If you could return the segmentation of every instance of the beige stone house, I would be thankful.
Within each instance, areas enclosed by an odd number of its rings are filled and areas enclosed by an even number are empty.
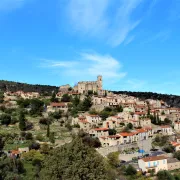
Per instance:
[[[127,144],[131,143],[136,142],[138,141],[138,137],[137,133],[132,132],[126,133],[128,132],[123,132],[118,134],[122,137],[122,144]]]
[[[138,128],[140,125],[139,121],[137,120],[127,120],[129,121],[127,122],[132,124],[134,128]]]
[[[180,113],[178,112],[172,112],[174,113],[169,113],[171,114],[167,115],[167,118],[171,120],[172,122],[179,121],[180,121]]]
[[[89,132],[89,133],[91,137],[95,137],[100,138],[101,137],[105,137],[109,136],[109,129],[107,128],[94,128],[96,129],[91,129]]]
[[[101,143],[102,147],[115,146],[122,144],[122,136],[118,135],[111,135],[113,136],[101,137],[99,139]]]
[[[152,157],[143,158],[139,160],[138,159],[138,163],[140,170],[141,168],[142,172],[149,172],[150,170],[154,170],[155,173],[157,173],[162,170],[168,170],[167,158],[164,156],[154,156]]]
[[[180,122],[175,122],[174,125],[174,129],[178,132],[180,132]]]
[[[140,126],[144,128],[145,127],[151,127],[151,119],[147,118],[144,118],[139,120]]]
[[[86,132],[87,132],[92,128],[92,124],[91,124],[85,119],[83,120],[79,120],[78,123],[80,127],[80,129],[82,129]]]
[[[68,110],[68,103],[65,102],[61,103],[63,102],[59,103],[52,103],[48,106],[47,107],[47,112],[53,112],[61,110],[62,111],[66,113]]]
[[[165,135],[172,135],[173,134],[173,130],[171,126],[165,125],[167,126],[162,126],[160,127],[161,129],[162,134]]]
[[[102,120],[100,116],[98,115],[86,115],[86,118],[89,123],[93,125],[93,124],[97,126],[102,123]]]
[[[119,126],[118,122],[115,120],[107,120],[103,122],[103,127],[105,127],[110,129],[114,129]]]

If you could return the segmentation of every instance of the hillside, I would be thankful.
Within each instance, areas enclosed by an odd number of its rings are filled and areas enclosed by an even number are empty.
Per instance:
[[[0,90],[3,91],[10,91],[15,92],[21,90],[25,92],[37,92],[42,93],[51,94],[52,91],[58,91],[58,87],[54,86],[44,85],[38,85],[40,84],[35,85],[23,83],[15,82],[10,81],[0,80]],[[180,96],[174,95],[163,94],[148,92],[139,92],[121,91],[113,91],[113,93],[118,94],[125,94],[131,96],[137,97],[143,100],[146,99],[152,99],[156,100],[156,99],[165,101],[166,103],[172,107],[180,107]]]
[[[112,93],[119,94],[125,94],[131,96],[133,96],[139,98],[143,100],[147,99],[162,100],[172,107],[180,107],[180,96],[174,95],[163,94],[148,92],[138,92],[122,91],[115,91]]]
[[[0,80],[0,90],[3,91],[10,91],[14,92],[18,91],[31,92],[36,92],[49,94],[53,91],[58,91],[58,87],[54,86],[44,85],[34,85],[23,83],[8,81]]]

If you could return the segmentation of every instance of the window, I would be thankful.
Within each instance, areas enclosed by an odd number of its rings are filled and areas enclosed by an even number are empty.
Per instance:
[[[148,163],[148,167],[152,166],[151,165],[149,161]]]
[[[153,162],[153,165],[156,166],[158,164],[155,162]]]
[[[163,164],[167,163],[165,162],[167,161],[163,160]]]

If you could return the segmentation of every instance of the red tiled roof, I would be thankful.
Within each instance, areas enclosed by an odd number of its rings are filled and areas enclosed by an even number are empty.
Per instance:
[[[149,130],[153,130],[152,129],[151,127],[147,127],[143,129]]]
[[[151,156],[153,157],[148,157],[140,159],[143,160],[145,162],[154,161],[167,159],[167,157],[163,156]]]
[[[161,126],[161,128],[171,128],[171,126],[165,125],[166,126]]]
[[[124,137],[127,136],[131,136],[135,135],[135,133],[131,133],[123,132],[119,134]]]
[[[79,119],[87,119],[85,117],[81,116],[79,117],[77,118]]]
[[[136,115],[145,115],[147,113],[141,112],[135,112]]]
[[[12,154],[20,154],[20,151],[16,150],[12,150],[11,153]]]
[[[86,120],[79,120],[79,122],[84,123],[90,123]]]
[[[171,145],[175,147],[180,146],[180,143],[175,142],[171,142]]]
[[[99,115],[88,115],[86,116],[95,117],[99,117]]]
[[[51,103],[50,105],[54,107],[63,106],[67,106],[66,103]]]
[[[148,132],[144,129],[137,129],[135,130],[139,133],[141,133]]]
[[[118,135],[110,135],[112,136],[108,136],[108,138],[120,138],[120,136]]]
[[[93,130],[98,131],[106,131],[110,129],[106,128],[96,128]]]

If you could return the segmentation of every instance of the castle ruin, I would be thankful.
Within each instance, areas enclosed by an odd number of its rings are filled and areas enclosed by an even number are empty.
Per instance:
[[[84,81],[78,82],[78,84],[74,86],[74,91],[79,93],[84,94],[88,93],[88,91],[92,91],[93,93],[95,92],[99,92],[97,91],[102,90],[102,76],[100,75],[98,76],[97,77],[97,81]]]

